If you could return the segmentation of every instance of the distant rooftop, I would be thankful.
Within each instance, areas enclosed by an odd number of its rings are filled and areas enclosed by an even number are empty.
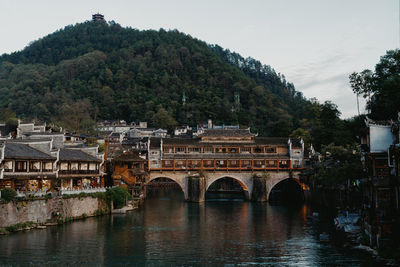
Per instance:
[[[66,149],[64,148],[60,150],[60,154],[59,156],[60,160],[77,161],[101,162],[101,160],[78,149]]]
[[[5,158],[16,159],[38,159],[55,160],[56,158],[29,146],[30,145],[13,143],[8,143],[6,144],[5,153]]]

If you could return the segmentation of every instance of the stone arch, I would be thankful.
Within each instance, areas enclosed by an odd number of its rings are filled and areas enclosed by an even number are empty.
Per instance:
[[[244,190],[246,199],[250,199],[251,193],[252,193],[253,185],[254,184],[250,183],[250,180],[243,177],[238,176],[229,174],[223,174],[225,175],[221,175],[209,177],[208,176],[206,188],[205,192],[207,192],[207,191],[212,184],[218,180],[224,178],[229,178],[234,180],[239,183],[243,190]]]
[[[270,200],[270,197],[271,193],[275,186],[276,186],[280,183],[287,180],[291,180],[297,183],[299,187],[300,190],[304,193],[300,182],[299,179],[291,177],[286,177],[282,178],[276,179],[271,179],[267,185],[268,191],[267,189],[268,200]]]
[[[173,181],[178,184],[180,188],[184,194],[184,195],[186,199],[187,194],[186,190],[185,181],[179,177],[174,177],[167,175],[156,175],[158,176],[153,176],[149,177],[149,178],[146,182],[146,184],[148,184],[153,181],[159,178],[166,178]]]

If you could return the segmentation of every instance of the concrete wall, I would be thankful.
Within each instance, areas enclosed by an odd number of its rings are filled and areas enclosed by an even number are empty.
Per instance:
[[[74,198],[65,199],[58,197],[53,199],[43,200],[37,200],[13,202],[5,204],[0,204],[0,227],[6,227],[8,226],[26,222],[44,223],[48,220],[56,220],[59,215],[66,219],[68,217],[73,218],[80,217],[84,214],[88,216],[94,215],[97,210],[101,209],[106,212],[109,210],[105,200],[90,197]]]

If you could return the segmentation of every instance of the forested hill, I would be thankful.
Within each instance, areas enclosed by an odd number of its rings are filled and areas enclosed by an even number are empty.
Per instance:
[[[307,100],[290,83],[286,82],[284,76],[276,73],[271,67],[263,65],[258,61],[250,58],[246,59],[221,47],[208,44],[177,31],[153,30],[141,31],[130,28],[124,28],[113,22],[86,22],[67,27],[32,43],[21,51],[10,54],[5,54],[0,57],[0,108],[8,108],[15,112],[18,116],[62,123],[71,128],[78,129],[86,126],[99,119],[124,119],[128,121],[148,121],[155,126],[171,127],[176,123],[193,125],[211,118],[218,124],[239,124],[245,126],[251,126],[253,131],[263,135],[285,136],[298,127],[308,128],[324,106]]]

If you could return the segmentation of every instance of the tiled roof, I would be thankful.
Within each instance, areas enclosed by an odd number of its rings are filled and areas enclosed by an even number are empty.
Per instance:
[[[56,158],[29,146],[29,145],[24,144],[10,143],[6,143],[5,154],[5,158],[14,159],[42,159],[55,160]]]
[[[63,135],[63,136],[66,134],[59,132],[24,132],[21,134],[28,136],[35,135],[46,136]]]
[[[199,144],[199,139],[193,138],[180,138],[174,137],[176,138],[163,138],[163,144],[166,145],[171,145],[169,144],[177,145],[181,144],[182,145],[194,145]]]
[[[90,161],[101,162],[101,160],[80,150],[78,149],[66,149],[64,148],[60,150],[60,154],[59,156],[60,160],[77,161]]]
[[[145,161],[145,160],[139,157],[137,153],[125,153],[127,154],[122,154],[114,158],[113,160],[117,162],[134,161]]]
[[[163,145],[190,145],[213,146],[237,146],[272,145],[282,145],[287,146],[288,142],[288,138],[284,137],[255,137],[253,143],[252,141],[248,142],[226,142],[220,141],[222,142],[200,142],[200,140],[196,138],[180,138],[174,137],[176,138],[163,138]]]
[[[235,137],[250,136],[254,136],[254,134],[250,133],[250,130],[248,129],[209,129],[199,136],[224,136]]]

